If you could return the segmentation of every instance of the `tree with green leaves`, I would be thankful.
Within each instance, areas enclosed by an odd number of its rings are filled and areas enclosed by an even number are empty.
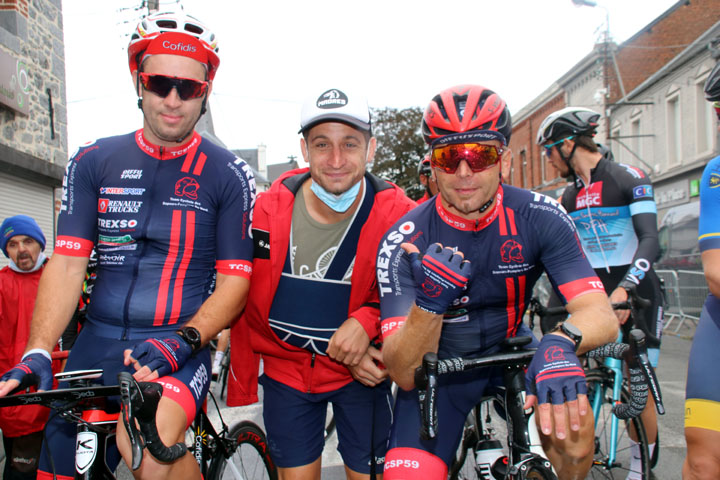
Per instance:
[[[403,109],[388,108],[371,110],[373,129],[373,133],[377,140],[377,148],[373,165],[371,170],[373,174],[390,181],[403,188],[409,197],[417,199],[423,195],[424,189],[418,180],[417,169],[419,162],[425,155],[427,148],[421,133],[421,124],[423,111],[419,106]]]

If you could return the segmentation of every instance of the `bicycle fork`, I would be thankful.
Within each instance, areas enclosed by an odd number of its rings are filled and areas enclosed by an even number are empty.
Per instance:
[[[610,357],[606,357],[603,364],[612,371],[614,376],[612,397],[614,405],[621,401],[621,394],[623,379],[623,361]],[[611,415],[610,432],[610,444],[607,463],[609,467],[617,466],[615,464],[618,441],[619,419],[615,414]],[[594,417],[594,427],[597,436],[597,424],[600,417],[600,411],[604,402],[604,395],[605,387],[601,386],[593,391],[592,406]],[[623,334],[620,330],[617,342],[621,343]]]

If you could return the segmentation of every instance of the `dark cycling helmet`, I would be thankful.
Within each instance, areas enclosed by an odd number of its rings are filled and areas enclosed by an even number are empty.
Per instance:
[[[713,102],[720,101],[720,62],[718,62],[708,77],[704,86],[704,91],[706,100]]]
[[[142,19],[133,32],[128,47],[128,55],[130,71],[138,70],[140,57],[147,48],[151,41],[164,33],[173,32],[189,35],[199,39],[207,55],[208,80],[213,80],[220,62],[216,37],[203,23],[193,17],[180,12],[165,12],[152,14]]]
[[[424,112],[422,123],[422,133],[426,142],[430,144],[433,140],[446,135],[474,130],[496,131],[504,137],[506,146],[509,141],[511,133],[511,116],[504,100],[491,90],[479,85],[459,85],[442,91],[434,97]]]
[[[537,136],[537,144],[544,144],[552,140],[556,140],[564,136],[581,135],[594,136],[599,123],[600,114],[588,109],[577,107],[568,107],[552,113],[545,118],[541,124]]]
[[[419,161],[418,166],[418,176],[422,175],[431,176],[431,169],[430,154],[428,153]]]

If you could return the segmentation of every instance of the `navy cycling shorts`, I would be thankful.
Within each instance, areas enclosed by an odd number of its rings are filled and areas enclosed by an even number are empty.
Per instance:
[[[133,373],[134,366],[123,366],[123,351],[131,348],[144,340],[136,338],[125,340],[110,338],[101,333],[102,326],[86,324],[79,334],[68,359],[65,371],[92,369],[103,369],[103,376],[96,383],[107,385],[117,385],[117,372],[124,370]],[[209,348],[204,348],[191,357],[182,369],[169,376],[162,377],[156,381],[164,385],[163,396],[171,398],[179,403],[186,412],[188,425],[192,422],[196,413],[203,403],[209,389],[211,365]],[[50,418],[46,426],[46,440],[43,444],[39,465],[38,479],[52,478],[53,469],[59,477],[75,478],[75,448],[76,424],[67,422],[59,417],[56,412],[51,411]],[[114,471],[120,458],[112,438],[108,445],[107,458],[108,467]],[[118,398],[110,398],[108,411],[119,411]],[[171,333],[167,331],[154,332],[156,336]],[[66,388],[68,383],[62,382],[58,388]]]
[[[365,474],[370,474],[371,442],[373,437],[376,472],[382,472],[388,435],[391,421],[392,399],[389,380],[371,389],[354,380],[336,391],[324,393],[304,393],[263,375],[260,379],[263,389],[263,416],[270,450],[274,461],[281,468],[299,467],[311,463],[321,457],[324,444],[324,430],[328,403],[332,404],[338,438],[338,450],[344,462],[351,470]]]
[[[720,364],[720,310],[720,300],[709,294],[703,307],[698,325],[693,340],[689,357],[686,389],[685,412],[685,427],[696,427],[720,432],[720,387],[714,367]]]

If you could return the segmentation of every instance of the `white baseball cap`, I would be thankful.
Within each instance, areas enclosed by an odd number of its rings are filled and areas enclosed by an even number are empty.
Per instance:
[[[334,88],[323,91],[319,96],[308,97],[303,104],[301,115],[301,128],[298,133],[304,132],[318,124],[330,121],[337,121],[348,124],[363,131],[371,132],[371,120],[367,100],[364,96],[354,92]]]

